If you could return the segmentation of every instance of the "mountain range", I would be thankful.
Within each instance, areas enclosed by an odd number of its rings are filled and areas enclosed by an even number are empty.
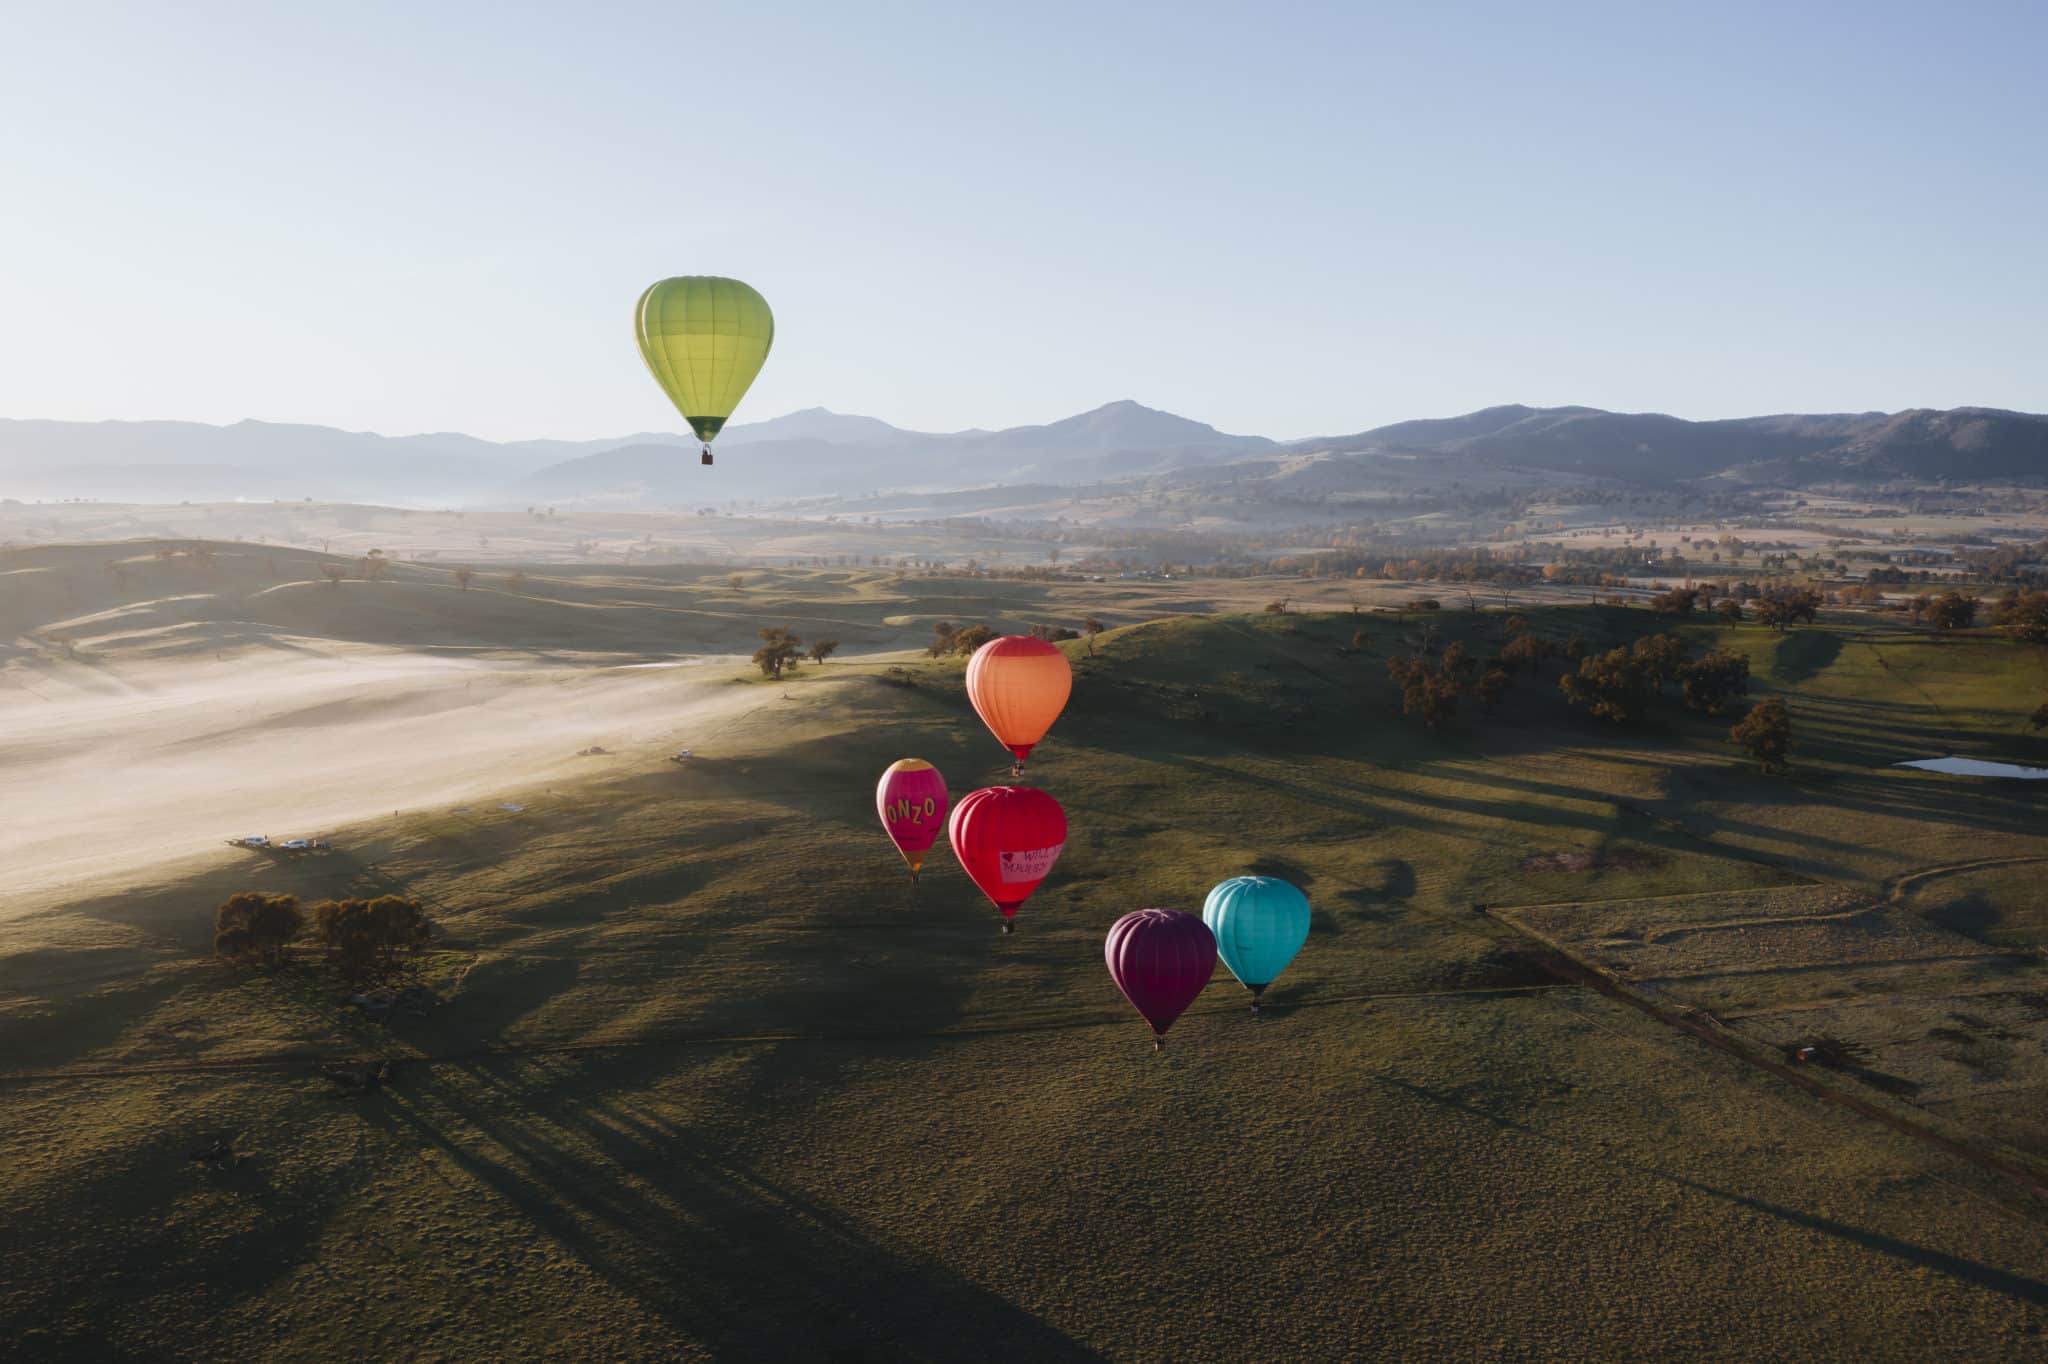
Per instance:
[[[1768,416],[1700,422],[1579,407],[1499,406],[1451,418],[1404,422],[1346,435],[1287,442],[1231,433],[1124,400],[1049,424],[944,433],[906,431],[877,419],[815,408],[726,429],[717,444],[718,464],[701,469],[689,436],[649,433],[589,441],[491,442],[453,432],[394,437],[315,426],[244,421],[227,427],[185,422],[71,422],[0,419],[0,498],[157,501],[308,499],[413,505],[570,504],[663,507],[893,491],[930,493],[1004,485],[1084,486],[1215,469],[1284,470],[1411,456],[1443,480],[1514,473],[1666,485],[1710,477],[1789,486],[1882,480],[2048,482],[2048,417],[1986,408]]]

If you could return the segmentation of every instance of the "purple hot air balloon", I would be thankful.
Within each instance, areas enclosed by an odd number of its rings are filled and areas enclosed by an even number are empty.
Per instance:
[[[1149,907],[1124,915],[1110,928],[1105,947],[1105,962],[1116,985],[1153,1028],[1155,1050],[1160,1049],[1167,1029],[1199,995],[1212,976],[1218,956],[1214,935],[1197,915]]]

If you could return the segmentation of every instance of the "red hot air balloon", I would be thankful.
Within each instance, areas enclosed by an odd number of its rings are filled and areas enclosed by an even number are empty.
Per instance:
[[[950,800],[943,777],[928,761],[908,757],[894,763],[881,775],[876,794],[878,812],[887,832],[910,867],[915,882],[924,858],[946,824]]]
[[[1051,796],[1033,787],[999,786],[973,791],[954,807],[947,830],[956,857],[969,876],[1004,915],[1003,932],[1011,933],[1013,915],[1052,869],[1068,835],[1064,810]]]
[[[1154,1029],[1156,1050],[1161,1048],[1166,1031],[1203,990],[1213,974],[1217,958],[1217,943],[1210,929],[1196,915],[1152,907],[1126,914],[1111,927],[1105,944],[1105,960],[1111,976],[1124,995]]]

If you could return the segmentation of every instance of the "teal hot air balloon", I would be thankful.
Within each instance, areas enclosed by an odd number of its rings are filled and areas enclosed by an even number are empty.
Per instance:
[[[1306,941],[1312,915],[1305,895],[1292,884],[1272,877],[1244,876],[1223,881],[1208,893],[1201,916],[1217,941],[1218,954],[1231,972],[1253,995],[1252,1012],[1258,1015],[1260,994],[1288,965]]]

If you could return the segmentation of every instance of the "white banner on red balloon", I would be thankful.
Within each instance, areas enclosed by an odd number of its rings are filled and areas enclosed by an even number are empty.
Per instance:
[[[1020,883],[1040,880],[1050,871],[1063,849],[1064,843],[1040,849],[1014,852],[1003,852],[1000,856],[1000,879],[1005,883]]]

